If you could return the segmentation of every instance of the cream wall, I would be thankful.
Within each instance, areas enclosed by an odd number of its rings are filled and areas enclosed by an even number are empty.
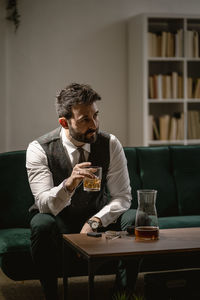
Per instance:
[[[129,18],[137,14],[147,12],[163,13],[200,14],[200,0],[181,1],[177,0],[65,0],[18,0],[21,17],[21,23],[16,35],[12,24],[6,23],[8,28],[4,27],[5,22],[1,11],[0,16],[0,107],[0,124],[1,144],[0,151],[7,151],[25,149],[30,141],[57,126],[57,119],[54,107],[54,101],[56,93],[67,84],[75,81],[88,83],[101,94],[103,100],[99,103],[101,120],[101,128],[118,136],[124,146],[128,143],[127,138],[127,38],[127,22]]]
[[[2,152],[6,151],[6,117],[7,113],[6,106],[6,58],[6,48],[5,50],[6,44],[6,37],[5,14],[2,6],[3,6],[1,1],[0,4],[0,152]]]

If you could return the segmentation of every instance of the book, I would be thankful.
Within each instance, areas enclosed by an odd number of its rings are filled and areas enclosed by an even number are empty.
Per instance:
[[[170,117],[167,113],[166,115],[163,115],[159,117],[159,121],[160,133],[160,140],[168,140],[169,132],[169,127]]]
[[[166,96],[166,75],[162,75],[162,96],[165,100]]]
[[[200,110],[198,110],[197,113],[197,118],[196,116],[197,120],[198,127],[197,130],[197,139],[200,139]]]
[[[152,33],[150,32],[148,32],[148,56],[151,57],[153,56],[153,42]]]
[[[194,31],[193,36],[193,49],[194,47],[193,52],[193,56],[196,58],[200,57],[199,56],[199,33],[196,31]]]
[[[149,76],[149,98],[152,99],[154,98],[154,87],[153,80],[153,76]]]
[[[166,92],[165,96],[167,96],[165,98],[169,99],[173,96],[171,94],[172,90],[171,81],[171,76],[170,75],[166,75],[165,78],[166,88]]]
[[[192,110],[190,112],[190,117],[191,127],[192,137],[190,138],[195,139],[197,138],[197,129],[196,116],[196,112]]]
[[[191,115],[191,111],[188,111],[187,114],[187,135],[188,139],[192,139],[192,130]]]
[[[196,110],[189,110],[188,113],[188,139],[199,139],[200,137],[200,116],[199,114],[200,112]]]
[[[172,98],[176,99],[177,97],[178,99],[178,73],[176,72],[172,72]]]
[[[170,121],[169,136],[169,140],[176,140],[177,138],[177,118],[175,117],[171,117]]]
[[[200,98],[200,79],[199,77],[196,81],[194,92],[194,98]]]
[[[174,57],[174,34],[170,32],[167,32],[167,57]]]
[[[163,75],[159,74],[157,76],[157,97],[158,99],[162,99],[162,76]]]
[[[187,30],[186,33],[186,42],[187,40],[186,47],[186,53],[187,57],[192,57],[194,56],[194,52],[193,43],[194,34],[192,30]]]
[[[175,56],[178,57],[182,57],[183,55],[183,29],[179,29],[175,35]]]
[[[161,55],[159,55],[160,49],[159,51],[160,46],[159,45],[161,41],[160,42],[161,38],[160,35],[157,34],[152,32],[148,32],[148,53],[149,57],[156,57]]]
[[[178,76],[178,98],[183,98],[183,78],[180,76]]]
[[[158,97],[158,81],[157,77],[158,77],[155,73],[153,76],[153,84],[154,98],[157,99]]]
[[[157,41],[156,43],[157,38],[155,33],[149,32],[148,35],[148,50],[149,50],[148,52],[150,57],[154,57],[156,56],[157,48]]]
[[[161,34],[161,55],[162,57],[166,57],[167,55],[167,32],[163,31]]]
[[[158,119],[154,117],[153,120],[153,136],[155,140],[160,140],[159,125]]]
[[[193,88],[192,90],[193,81],[191,77],[188,77],[187,80],[187,94],[188,98],[192,98],[193,96]]]
[[[184,113],[180,113],[180,118],[177,119],[177,140],[183,140],[184,138]]]
[[[153,140],[153,115],[148,115],[148,131],[149,129],[148,136],[149,140]]]
[[[193,111],[193,115],[194,131],[194,139],[198,139],[200,138],[199,133],[200,124],[199,121],[199,111],[195,110]]]
[[[158,35],[157,36],[157,56],[160,57],[161,57],[161,39],[162,41],[161,36],[160,34]]]

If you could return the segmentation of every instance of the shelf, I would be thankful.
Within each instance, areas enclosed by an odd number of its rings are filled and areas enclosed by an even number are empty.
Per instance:
[[[153,99],[149,99],[149,98],[146,100],[150,103],[155,103],[153,104],[160,103],[200,103],[200,98],[183,99],[157,99],[159,98]]]
[[[151,61],[168,61],[166,62],[173,61],[183,61],[194,62],[192,61],[198,62],[196,61],[200,62],[200,57],[196,58],[192,57],[186,57],[188,58],[184,57],[148,57],[148,60]]]
[[[188,101],[184,99],[161,99],[155,98],[157,99],[147,99],[149,103],[154,103],[152,104],[160,103],[158,104],[163,103],[183,103]],[[192,102],[191,100],[190,102]]]
[[[200,139],[196,140],[196,139],[191,140],[193,139],[189,140],[187,140],[187,144],[189,145],[200,144]]]
[[[151,61],[168,61],[166,62],[173,61],[183,61],[186,59],[183,57],[149,57],[148,60]],[[195,60],[197,60],[196,58]],[[200,59],[199,60],[200,62]]]
[[[166,145],[179,144],[187,145],[192,144],[200,144],[200,20],[197,16],[158,14],[142,14],[132,18],[129,23],[128,51],[129,75],[129,88],[128,92],[129,98],[129,145],[132,146]]]
[[[188,103],[200,103],[200,98],[194,98],[186,100]]]
[[[169,140],[161,141],[151,140],[147,143],[150,145],[154,146],[169,145],[177,145],[181,144],[182,145],[186,144],[186,141],[182,140]]]
[[[190,139],[192,140],[175,140],[171,141],[167,140],[163,141],[158,141],[152,140],[148,141],[148,144],[152,146],[156,146],[169,145],[194,145],[199,144],[200,146],[200,139],[192,139],[194,140]]]

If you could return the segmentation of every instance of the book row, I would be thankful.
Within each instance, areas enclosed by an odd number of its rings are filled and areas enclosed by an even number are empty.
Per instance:
[[[171,99],[183,98],[183,77],[179,75],[178,74],[177,72],[173,72],[169,75],[155,74],[151,76],[149,76],[149,98],[152,99],[168,99],[173,98]]]
[[[183,48],[184,50],[183,43],[183,29],[179,29],[176,33],[168,32],[164,31],[160,33],[158,33],[148,32],[148,51],[149,57],[183,57],[184,53]],[[200,34],[198,31],[192,30],[187,30],[185,34],[186,36],[186,54],[184,54],[188,57],[196,58],[200,57],[200,50],[199,46],[200,40]]]
[[[168,114],[162,115],[158,117],[152,116],[154,115],[149,115],[149,139],[152,140],[157,140],[164,141],[171,140],[169,141],[183,140],[184,138],[184,117],[183,113],[174,113],[172,117]],[[187,138],[190,139],[200,139],[200,110],[189,110],[187,114]]]
[[[184,117],[183,113],[175,113],[171,116],[167,114],[156,117],[152,115],[149,115],[149,139],[152,140],[159,140],[163,141],[170,140],[183,140],[184,138]]]
[[[168,32],[164,31],[160,33],[158,33],[148,32],[148,51],[149,57],[182,57],[183,55],[183,29],[179,29],[176,33]]]

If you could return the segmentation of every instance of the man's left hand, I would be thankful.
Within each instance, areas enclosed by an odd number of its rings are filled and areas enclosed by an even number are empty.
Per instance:
[[[82,228],[80,233],[84,233],[93,232],[93,231],[90,225],[86,222]],[[95,216],[94,215],[91,219],[90,217],[90,220],[93,220],[99,223],[99,226],[103,226],[102,225],[100,218],[99,218]]]
[[[91,227],[88,223],[85,223],[80,232],[81,233],[85,233],[92,232],[93,231]]]

